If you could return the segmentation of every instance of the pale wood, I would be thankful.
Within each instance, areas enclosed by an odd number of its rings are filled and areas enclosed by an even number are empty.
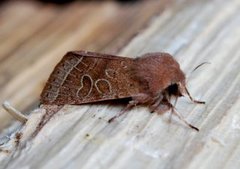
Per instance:
[[[109,105],[95,104],[79,106],[66,106],[55,115],[33,139],[30,137],[44,113],[44,109],[37,109],[29,115],[27,124],[19,129],[23,134],[19,146],[15,149],[16,140],[13,132],[11,139],[5,139],[5,143],[0,148],[6,151],[0,152],[0,168],[77,168],[88,169],[97,168],[102,169],[109,168],[119,169],[128,168],[135,169],[148,168],[159,169],[163,168],[186,169],[238,169],[240,164],[240,58],[240,0],[218,0],[214,1],[183,1],[171,5],[153,19],[145,29],[131,40],[118,54],[133,57],[147,52],[164,51],[173,54],[180,63],[184,71],[188,76],[188,87],[194,97],[206,101],[206,105],[196,105],[183,98],[178,100],[177,108],[188,121],[200,128],[200,133],[187,127],[178,119],[174,117],[169,124],[169,114],[162,115],[150,114],[147,108],[138,106],[109,125],[106,121],[120,111],[123,107],[119,105]],[[75,41],[69,40],[60,46],[63,51],[72,46]],[[190,73],[196,66],[206,61],[212,64],[203,66],[193,73]],[[38,64],[39,69],[45,65],[48,61],[45,56]],[[62,51],[53,50],[45,55],[58,56]],[[25,71],[27,77],[31,77],[29,72]],[[97,20],[98,16],[91,16]],[[14,88],[9,87],[9,91]]]

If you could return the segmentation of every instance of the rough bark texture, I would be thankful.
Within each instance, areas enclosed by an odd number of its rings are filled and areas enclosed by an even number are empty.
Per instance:
[[[106,121],[125,107],[121,104],[93,104],[78,106],[65,106],[47,122],[35,137],[31,138],[45,112],[43,108],[30,112],[28,122],[24,125],[14,122],[7,128],[3,129],[9,122],[10,116],[1,109],[0,120],[2,129],[0,143],[0,168],[14,169],[19,168],[77,168],[88,169],[97,168],[101,169],[110,168],[133,168],[138,169],[147,168],[202,169],[238,169],[240,165],[240,50],[240,0],[182,1],[153,1],[124,5],[120,5],[112,2],[80,4],[76,3],[63,7],[25,2],[13,2],[1,6],[0,17],[1,21],[0,34],[0,101],[7,99],[22,110],[32,107],[37,104],[38,97],[45,82],[54,66],[67,51],[79,49],[99,51],[131,57],[136,56],[149,52],[167,52],[172,54],[181,65],[188,78],[188,86],[190,91],[195,98],[206,101],[206,105],[196,105],[183,98],[178,100],[177,109],[187,120],[199,128],[199,133],[184,125],[178,118],[174,117],[169,124],[169,113],[161,115],[150,114],[147,108],[137,107],[110,124]],[[191,72],[195,67],[206,61],[211,63]]]

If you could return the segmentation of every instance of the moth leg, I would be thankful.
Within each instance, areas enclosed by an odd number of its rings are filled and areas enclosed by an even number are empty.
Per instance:
[[[172,98],[171,97],[167,92],[162,93],[159,97],[159,100],[160,102],[156,108],[157,109],[155,109],[158,114],[162,114],[171,109],[171,106],[169,104],[170,102],[168,101]]]
[[[111,123],[112,122],[117,118],[125,113],[129,110],[131,109],[138,104],[138,101],[134,100],[131,100],[125,108],[119,113],[110,119],[109,118],[108,123]]]
[[[155,101],[156,100],[147,94],[145,93],[140,93],[134,96],[132,96],[132,100],[137,102],[137,104],[140,104],[151,103]]]
[[[191,128],[197,131],[199,131],[199,129],[186,121],[182,115],[175,109],[171,103],[169,103],[170,107],[171,107],[172,113],[173,113],[181,120],[187,125]]]
[[[157,113],[160,114],[161,114],[169,110],[171,110],[171,112],[169,113],[174,114],[188,126],[193,129],[197,131],[199,131],[199,129],[186,121],[182,115],[178,112],[177,111],[171,103],[167,101],[165,101],[161,103],[158,108]]]
[[[171,107],[167,104],[163,102],[160,102],[160,103],[156,109],[155,110],[156,113],[159,114],[159,115],[164,113],[171,109]]]
[[[170,116],[169,118],[169,122],[170,124],[172,120],[172,116],[174,112],[173,113],[173,108],[171,108]],[[173,106],[171,107],[176,107],[177,102],[178,98],[179,97],[175,97]]]
[[[150,107],[150,111],[151,113],[155,112],[157,108],[158,108],[162,101],[163,97],[162,93],[161,95],[158,96],[151,105]]]
[[[185,90],[187,94],[191,101],[197,104],[205,104],[205,101],[201,101],[193,99],[189,92],[187,88],[185,86]]]

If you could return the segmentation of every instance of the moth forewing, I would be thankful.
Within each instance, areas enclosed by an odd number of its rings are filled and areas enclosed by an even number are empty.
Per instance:
[[[68,52],[63,58],[57,65],[54,69],[47,82],[42,92],[41,97],[41,104],[55,104],[59,105],[70,104],[80,104],[122,98],[127,98],[132,96],[139,92],[139,83],[135,82],[130,76],[129,72],[133,63],[133,59],[124,57],[102,54],[90,52],[79,51],[77,52]]]

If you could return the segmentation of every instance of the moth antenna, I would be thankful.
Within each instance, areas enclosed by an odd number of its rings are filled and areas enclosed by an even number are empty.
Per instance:
[[[193,69],[190,73],[191,74],[187,76],[187,80],[188,82],[188,78],[189,80],[191,76],[194,71],[195,71],[202,66],[206,64],[212,64],[209,62],[204,62],[200,64]]]
[[[200,64],[193,69],[191,73],[192,73],[202,66],[206,64],[212,64],[209,62],[204,62]]]
[[[185,86],[185,90],[187,94],[191,101],[197,104],[205,104],[205,101],[201,101],[193,99],[189,92],[187,88]]]
[[[186,87],[184,87],[187,94],[191,101],[198,104],[205,104],[205,102],[204,101],[200,101],[193,99],[188,90]],[[187,80],[188,82],[188,80],[191,76],[192,73],[202,66],[206,64],[212,64],[209,62],[204,62],[200,64],[194,68],[191,72],[190,76],[188,76]]]
[[[2,105],[3,108],[12,116],[17,120],[23,123],[26,123],[28,120],[27,116],[23,115],[20,111],[17,110],[13,107],[12,107],[10,103],[6,101],[4,101]]]

